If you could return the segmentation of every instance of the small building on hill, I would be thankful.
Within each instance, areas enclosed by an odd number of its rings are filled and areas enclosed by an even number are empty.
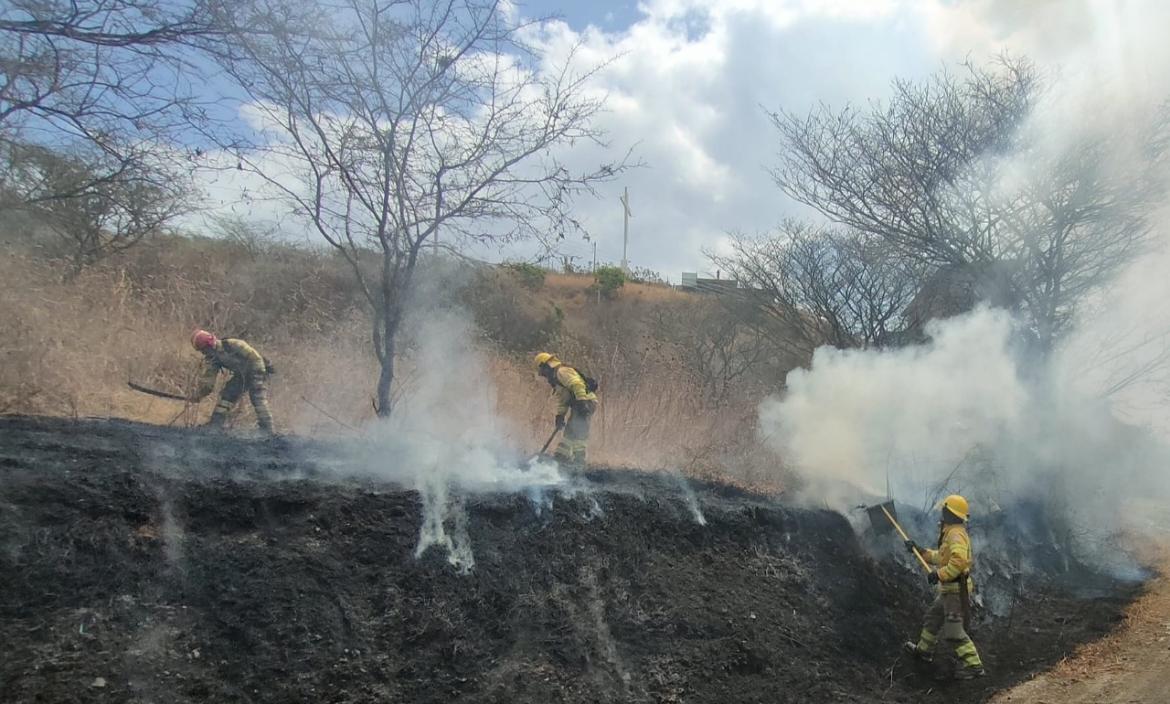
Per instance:
[[[702,278],[695,272],[682,272],[680,287],[685,290],[701,293],[725,293],[733,291],[739,288],[737,280],[732,279],[722,279],[719,271],[714,278]]]

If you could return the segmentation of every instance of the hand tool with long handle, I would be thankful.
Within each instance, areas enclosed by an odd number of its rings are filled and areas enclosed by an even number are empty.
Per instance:
[[[909,537],[901,527],[891,513],[883,505],[879,507],[904,541],[910,541]],[[912,548],[912,551],[925,570],[929,573],[933,570],[916,548]]]
[[[560,428],[555,428],[553,432],[549,437],[540,450],[536,455],[543,455],[550,445],[556,436],[560,432]]]
[[[539,452],[528,458],[529,463],[544,455],[545,452],[551,444],[555,437],[560,432],[560,428],[556,428],[542,447]]]
[[[161,398],[183,401],[185,402],[189,400],[186,396],[180,395],[147,387],[137,384],[130,380],[127,385],[133,390],[146,394]]]

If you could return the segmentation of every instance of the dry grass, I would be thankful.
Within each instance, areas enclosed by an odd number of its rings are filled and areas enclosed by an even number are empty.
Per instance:
[[[194,423],[206,418],[213,400],[204,400],[202,408],[131,392],[126,383],[130,379],[171,392],[183,393],[191,388],[201,358],[189,347],[190,330],[197,325],[231,332],[260,326],[267,318],[245,304],[259,295],[253,290],[241,301],[241,290],[228,284],[233,272],[217,266],[183,268],[167,266],[165,283],[160,275],[136,276],[143,259],[121,260],[88,270],[66,282],[55,264],[9,252],[0,262],[0,277],[4,282],[4,305],[0,312],[0,326],[7,331],[0,374],[0,412],[80,416],[109,416],[166,424]],[[365,346],[364,322],[356,315],[331,323],[327,331],[303,321],[326,313],[309,310],[301,315],[247,335],[263,353],[278,362],[272,390],[273,409],[285,429],[297,432],[321,432],[342,427],[305,403],[305,398],[346,423],[357,423],[370,415],[368,401],[361,402],[358,380],[370,379],[377,366]],[[271,282],[254,279],[248,288],[270,288]],[[250,408],[245,409],[238,423],[250,425]]]
[[[1165,648],[1170,626],[1164,619],[1165,614],[1170,613],[1170,577],[1160,568],[1170,556],[1170,545],[1144,537],[1128,536],[1133,551],[1147,558],[1149,568],[1157,571],[1157,576],[1144,586],[1144,593],[1136,600],[1126,607],[1121,624],[1109,634],[1098,640],[1078,646],[1072,655],[1061,660],[1052,670],[1050,676],[1060,681],[1074,681],[1088,679],[1101,673],[1129,671],[1136,666],[1133,649]]]
[[[191,388],[200,358],[189,346],[190,329],[199,326],[248,339],[277,365],[270,395],[279,430],[302,434],[347,433],[373,418],[371,395],[378,368],[368,343],[368,323],[343,266],[327,254],[280,250],[259,260],[222,241],[175,239],[151,243],[66,281],[60,265],[10,250],[0,260],[4,294],[0,325],[6,332],[0,369],[0,413],[119,417],[159,424],[198,424],[209,415],[214,395],[197,407],[135,393],[125,385],[129,379],[180,394]],[[554,351],[602,380],[601,403],[590,448],[591,462],[615,466],[667,468],[702,477],[732,474],[746,484],[774,488],[788,477],[754,442],[756,397],[745,397],[731,407],[703,408],[688,372],[675,360],[658,358],[647,341],[648,321],[657,303],[684,300],[689,295],[661,286],[628,284],[617,300],[599,303],[588,294],[591,277],[552,274],[539,292],[520,291],[510,297],[517,306],[543,310],[551,303],[564,311],[564,330]],[[545,383],[533,374],[528,350],[487,355],[497,391],[497,411],[519,435],[511,440],[519,447],[538,449],[551,430],[555,404]],[[253,428],[250,406],[242,402],[236,425]]]
[[[596,295],[589,290],[594,284],[593,276],[586,274],[547,273],[545,280],[545,287],[552,296],[571,305],[583,305],[596,302]],[[632,299],[647,303],[687,300],[692,294],[665,285],[628,282],[620,289],[620,297],[627,300]]]
[[[691,386],[667,369],[659,368],[656,373],[637,377],[629,384],[602,388],[598,413],[594,420],[590,445],[590,462],[609,466],[649,468],[677,471],[687,476],[706,479],[733,477],[746,487],[775,494],[789,484],[791,478],[776,457],[756,443],[755,406],[727,407],[716,413],[697,404]],[[493,359],[493,375],[499,380],[498,413],[516,421],[525,434],[517,440],[536,449],[543,443],[551,430],[556,405],[547,383],[537,377],[526,363]]]

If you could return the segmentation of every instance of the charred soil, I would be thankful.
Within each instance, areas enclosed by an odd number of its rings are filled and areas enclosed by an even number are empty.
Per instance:
[[[476,567],[462,575],[437,548],[414,556],[423,511],[418,493],[385,483],[336,479],[335,444],[293,439],[272,443],[119,422],[15,418],[0,420],[0,680],[0,700],[7,702],[510,702],[917,702],[932,699],[940,686],[899,659],[899,643],[915,634],[930,592],[909,563],[870,558],[847,519],[833,512],[797,509],[721,486],[693,485],[707,525],[697,522],[681,481],[658,475],[594,471],[575,489],[534,501],[528,495],[488,494],[463,497]],[[1019,594],[1010,617],[984,618],[974,632],[991,674],[978,682],[942,684],[952,702],[979,702],[1061,659],[1081,643],[1108,633],[1135,592],[1120,586],[1109,595],[1087,598],[1046,586]]]

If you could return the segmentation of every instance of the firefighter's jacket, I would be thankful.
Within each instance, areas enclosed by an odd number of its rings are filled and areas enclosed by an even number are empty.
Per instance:
[[[936,566],[942,593],[960,593],[960,580],[967,580],[968,593],[973,592],[974,586],[970,576],[973,565],[973,557],[970,538],[964,524],[952,524],[941,527],[937,550],[922,550],[922,556],[930,564]]]
[[[204,352],[204,358],[195,398],[202,399],[213,390],[218,374],[225,369],[247,380],[260,380],[267,374],[268,364],[264,357],[245,341],[231,338],[217,340],[214,349]]]
[[[574,401],[597,401],[596,394],[588,390],[585,380],[575,369],[562,364],[554,370],[555,379],[554,394],[557,398],[558,403],[557,410],[557,415],[562,416],[568,412]]]

